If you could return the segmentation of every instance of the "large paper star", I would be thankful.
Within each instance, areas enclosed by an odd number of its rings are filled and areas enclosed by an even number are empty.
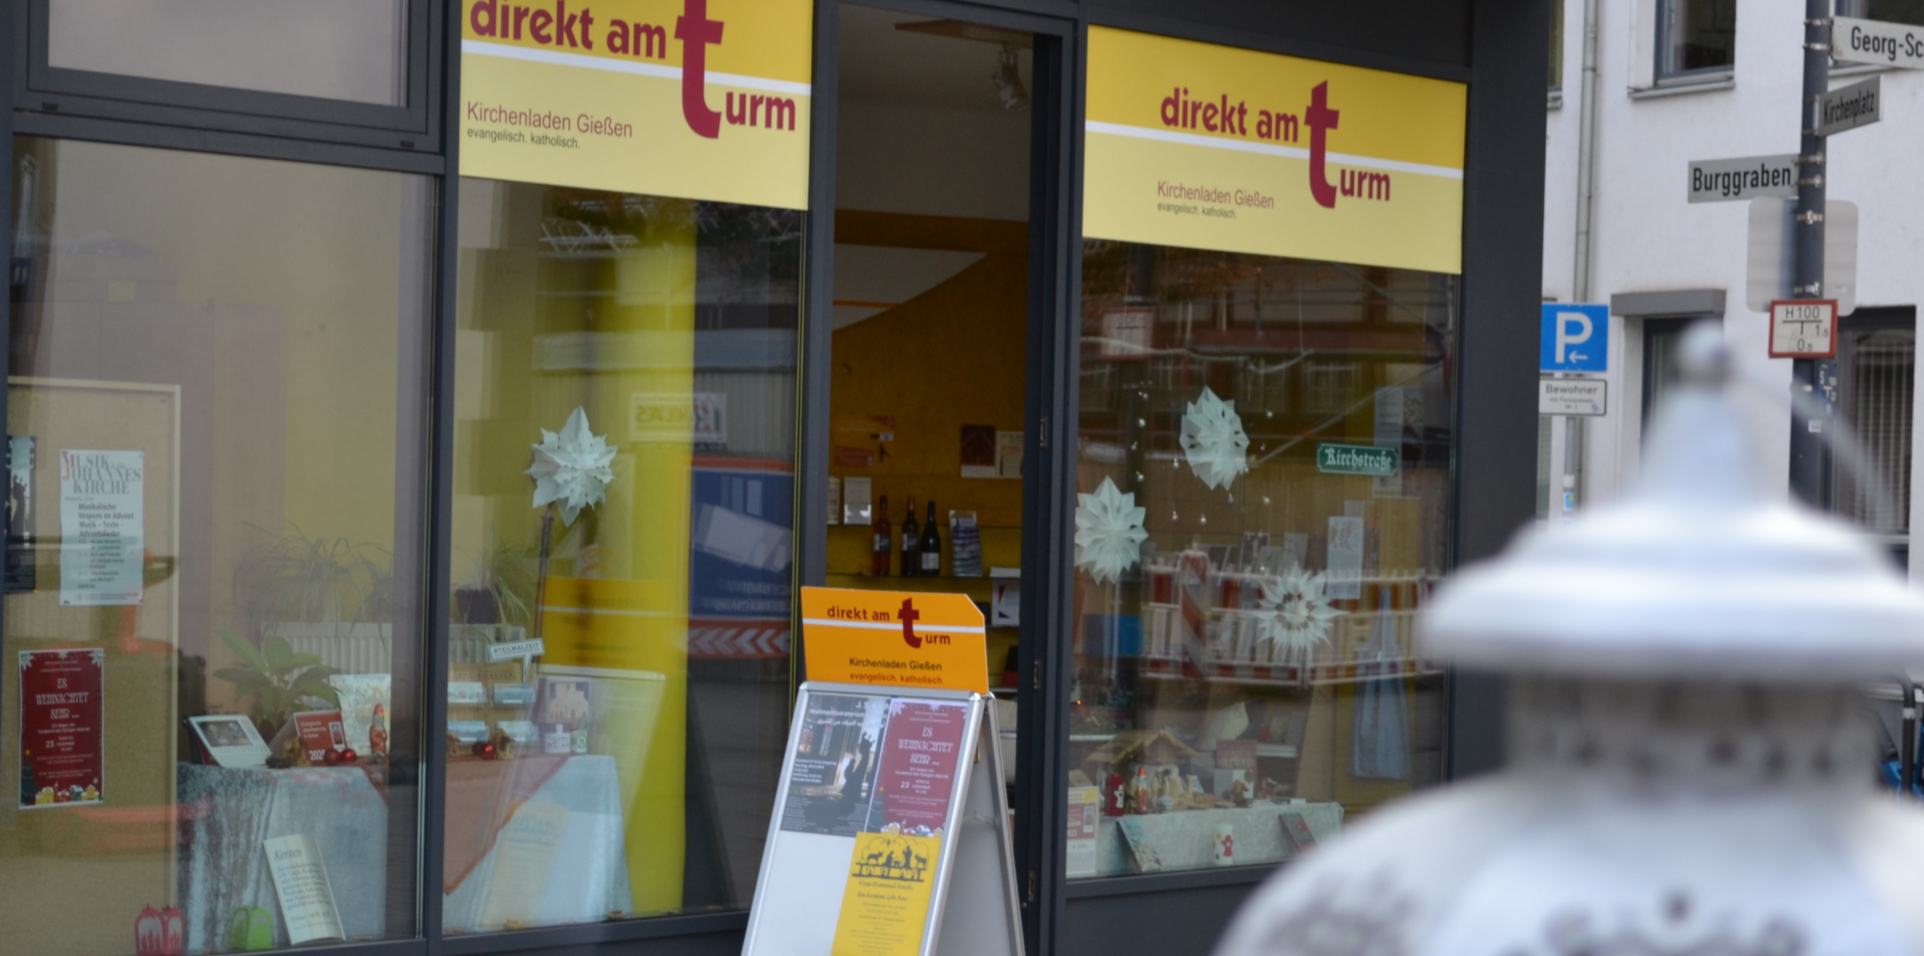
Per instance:
[[[1330,621],[1342,613],[1333,607],[1325,593],[1325,575],[1321,572],[1307,573],[1300,567],[1292,567],[1281,576],[1264,581],[1261,586],[1257,613],[1262,619],[1262,628],[1257,640],[1271,642],[1276,649],[1277,661],[1306,656],[1308,652],[1329,640]]]
[[[578,407],[571,413],[560,433],[542,430],[542,442],[533,446],[533,464],[525,473],[536,480],[533,505],[537,509],[558,501],[564,523],[572,524],[582,507],[590,507],[604,500],[606,487],[615,477],[609,466],[617,452],[602,437],[592,434],[584,408]]]
[[[1191,470],[1211,489],[1228,486],[1234,478],[1248,470],[1246,449],[1249,441],[1232,401],[1225,403],[1206,386],[1197,400],[1187,404],[1180,432],[1180,442]]]
[[[1086,568],[1097,584],[1118,581],[1121,572],[1135,565],[1139,559],[1141,544],[1148,536],[1143,524],[1147,509],[1135,505],[1135,494],[1121,494],[1111,479],[1105,478],[1094,494],[1078,494],[1078,506],[1075,517],[1077,529],[1075,539],[1077,566]]]

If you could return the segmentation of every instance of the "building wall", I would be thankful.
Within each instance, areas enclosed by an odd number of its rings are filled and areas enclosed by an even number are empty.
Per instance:
[[[1803,4],[1800,0],[1746,0],[1739,9],[1733,82],[1727,87],[1653,96],[1647,90],[1654,53],[1655,0],[1600,1],[1591,302],[1604,302],[1619,293],[1710,288],[1727,290],[1725,325],[1744,377],[1757,385],[1756,420],[1767,440],[1759,466],[1773,482],[1785,482],[1789,462],[1786,406],[1769,400],[1789,386],[1790,361],[1767,359],[1767,321],[1745,305],[1747,201],[1687,204],[1687,164],[1692,160],[1794,152],[1798,146]],[[1916,183],[1916,156],[1924,146],[1924,75],[1909,70],[1883,71],[1883,122],[1833,137],[1829,151],[1828,196],[1860,205],[1858,306],[1912,306],[1924,300],[1924,192]],[[1543,296],[1569,302],[1573,291],[1584,0],[1558,0],[1564,4],[1564,105],[1547,111]],[[1636,471],[1640,428],[1640,321],[1611,316],[1610,414],[1592,422],[1585,439],[1584,500],[1593,503],[1612,497]],[[1863,80],[1862,68],[1849,68],[1833,78],[1833,88]],[[1916,479],[1900,494],[1917,495]]]

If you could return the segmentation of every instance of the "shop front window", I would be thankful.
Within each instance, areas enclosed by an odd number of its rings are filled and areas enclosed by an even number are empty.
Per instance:
[[[5,644],[0,767],[17,786],[0,806],[0,917],[11,950],[52,956],[249,950],[417,936],[421,687],[428,318],[435,194],[426,176],[25,137],[14,142],[14,248],[7,404],[9,502],[4,577]]]
[[[797,210],[467,178],[461,184],[453,542],[454,622],[450,624],[443,925],[449,934],[748,908],[779,774],[788,715],[798,291],[804,214]]]
[[[1084,877],[1288,860],[1341,829],[1347,817],[1443,777],[1445,682],[1439,666],[1418,656],[1412,620],[1447,562],[1453,436],[1449,364],[1458,292],[1453,275],[1089,239],[1084,251],[1081,413],[1078,442],[1078,563],[1069,741],[1070,875]]]

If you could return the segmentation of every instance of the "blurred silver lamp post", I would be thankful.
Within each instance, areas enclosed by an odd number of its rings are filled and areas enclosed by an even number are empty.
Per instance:
[[[1924,605],[1863,534],[1788,501],[1758,462],[1742,411],[1724,388],[1729,358],[1718,332],[1700,327],[1683,344],[1686,381],[1659,411],[1640,482],[1628,495],[1557,530],[1527,532],[1499,558],[1467,569],[1442,589],[1419,627],[1430,653],[1463,666],[1512,674],[1507,768],[1496,774],[1412,799],[1377,815],[1285,871],[1251,898],[1225,937],[1217,956],[1488,954],[1492,956],[1779,956],[1924,953],[1924,815],[1875,790],[1871,736],[1857,703],[1860,684],[1924,661]]]

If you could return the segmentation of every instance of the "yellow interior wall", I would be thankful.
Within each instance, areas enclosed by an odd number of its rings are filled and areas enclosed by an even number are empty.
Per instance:
[[[665,679],[659,711],[652,721],[616,714],[596,727],[597,750],[613,754],[625,793],[626,853],[635,914],[658,914],[682,909],[684,863],[688,605],[692,436],[633,443],[627,424],[630,397],[637,393],[686,395],[693,390],[696,267],[695,203],[654,200],[635,247],[609,258],[543,261],[534,226],[542,190],[518,186],[504,191],[507,221],[528,224],[513,230],[507,249],[466,255],[461,327],[486,334],[486,349],[464,350],[458,360],[483,363],[466,385],[486,392],[470,403],[487,415],[460,423],[457,439],[455,554],[454,582],[474,582],[473,561],[493,540],[535,553],[543,511],[532,507],[533,481],[523,474],[541,430],[559,431],[575,407],[585,410],[591,430],[618,452],[605,502],[582,510],[571,526],[556,518],[552,532],[553,559],[542,621],[547,652],[540,663],[658,674]],[[537,370],[536,352],[543,336],[584,332],[646,335],[651,368]],[[552,290],[611,294],[542,296]],[[583,560],[586,543],[595,548],[593,561]]]
[[[872,496],[890,498],[890,519],[899,534],[909,494],[918,498],[918,524],[926,518],[926,503],[933,498],[944,521],[949,510],[975,510],[984,536],[984,566],[1014,566],[1019,562],[1022,484],[1021,480],[960,478],[960,432],[964,424],[993,426],[999,430],[1024,430],[1028,264],[1023,250],[985,241],[967,230],[1007,227],[1001,222],[985,226],[939,217],[894,216],[886,234],[849,236],[839,227],[837,241],[986,251],[984,258],[916,298],[834,333],[830,417],[894,416],[895,428],[890,460],[868,469],[831,465],[831,476],[872,478]],[[831,532],[830,573],[851,574],[867,571],[868,528],[844,528]]]

